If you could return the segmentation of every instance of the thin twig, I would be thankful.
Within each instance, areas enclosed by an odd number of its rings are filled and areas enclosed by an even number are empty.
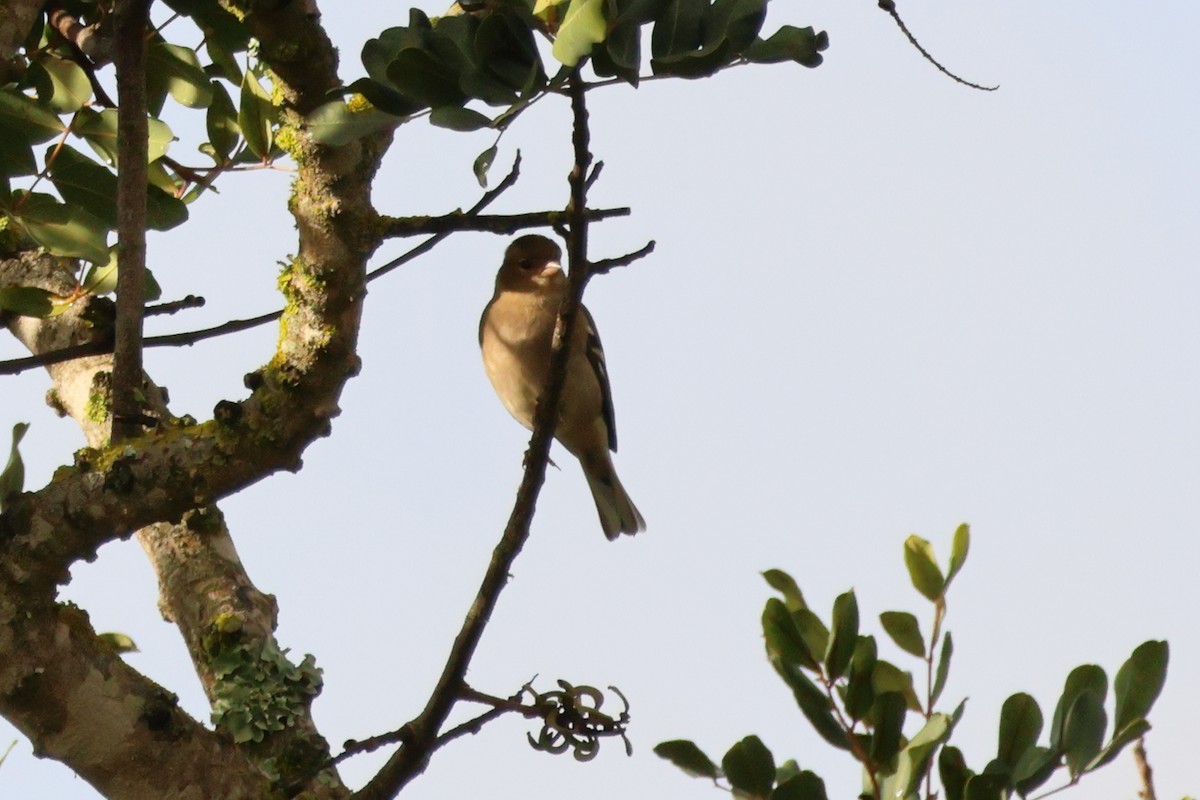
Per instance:
[[[115,7],[117,45],[115,58],[118,96],[118,250],[121,267],[118,273],[112,381],[112,425],[111,438],[113,442],[136,436],[141,432],[143,371],[142,350],[145,286],[147,183],[147,101],[145,75],[145,33],[148,20],[149,0],[118,0]]]
[[[997,90],[999,86],[985,86],[968,81],[951,72],[939,62],[923,47],[909,30],[897,11],[894,0],[878,0],[878,6],[883,10],[889,13],[913,46],[920,52],[922,56],[940,71],[956,82],[974,89],[988,92]]]
[[[182,310],[203,307],[206,303],[205,298],[190,294],[179,300],[166,302],[146,307],[144,312],[146,316],[172,315]]]
[[[381,227],[383,238],[397,238],[446,232],[471,231],[510,234],[520,230],[538,226],[554,226],[563,216],[563,212],[533,212],[505,215],[493,215],[469,217],[467,212],[457,211],[449,214],[438,216],[384,217]],[[631,210],[627,207],[604,209],[594,209],[587,212],[590,221],[597,221],[617,217],[629,216]]]
[[[1156,800],[1156,793],[1153,780],[1153,771],[1148,759],[1143,736],[1134,744],[1133,754],[1142,786],[1138,793],[1140,800]]]
[[[654,252],[656,245],[656,241],[652,240],[638,250],[617,258],[605,259],[591,263],[591,274],[606,274],[613,269],[630,265],[635,261],[647,256]]]
[[[587,280],[585,192],[584,179],[590,158],[584,92],[577,67],[571,81],[579,87],[573,95],[575,163],[570,176],[572,200],[567,213],[572,226],[569,243],[570,263],[570,292],[560,312],[560,332],[552,343],[549,374],[545,391],[538,403],[523,476],[506,528],[494,551],[477,594],[453,644],[439,679],[423,711],[405,726],[410,735],[377,774],[353,796],[354,800],[391,800],[424,769],[432,752],[437,748],[441,727],[464,690],[464,677],[516,559],[527,540],[549,458],[549,452],[565,378],[571,337]]]

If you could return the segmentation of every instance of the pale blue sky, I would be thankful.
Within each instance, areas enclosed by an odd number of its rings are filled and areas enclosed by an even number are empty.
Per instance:
[[[715,757],[748,732],[825,777],[832,797],[853,796],[859,770],[813,735],[763,657],[758,614],[769,591],[757,573],[772,566],[789,570],[823,614],[838,593],[855,587],[866,627],[878,635],[877,612],[901,608],[929,620],[929,607],[908,585],[900,548],[909,532],[930,538],[944,559],[955,525],[971,522],[974,549],[949,601],[957,652],[946,701],[971,697],[955,740],[977,770],[993,756],[1000,703],[1014,691],[1032,692],[1048,715],[1072,666],[1097,662],[1111,675],[1139,642],[1168,638],[1173,662],[1147,744],[1163,800],[1200,791],[1190,764],[1200,703],[1200,635],[1194,617],[1200,526],[1200,276],[1200,124],[1195,99],[1197,9],[1190,4],[911,2],[899,6],[912,31],[953,71],[1001,90],[987,95],[953,84],[920,59],[874,2],[775,3],[768,25],[809,23],[830,33],[825,66],[742,68],[706,81],[617,88],[593,97],[593,152],[607,163],[593,202],[634,207],[633,217],[593,228],[593,257],[612,257],[657,239],[653,257],[593,282],[587,297],[608,351],[622,448],[615,463],[650,527],[633,541],[605,542],[577,465],[560,450],[529,542],[468,678],[478,689],[507,695],[532,676],[619,687],[632,701],[634,758],[612,744],[587,766],[530,750],[524,721],[504,720],[440,753],[404,797],[561,797],[565,785],[574,799],[721,796],[650,754],[660,740],[692,737]],[[505,239],[466,233],[372,286],[362,333],[363,374],[350,383],[332,437],[311,447],[302,473],[275,477],[223,503],[252,579],[279,598],[281,644],[315,656],[327,679],[317,719],[332,742],[394,729],[421,708],[510,509],[527,436],[495,400],[480,367],[474,333]],[[295,249],[283,174],[258,174],[225,183],[221,197],[196,204],[186,228],[151,240],[151,262],[168,298],[201,292],[209,306],[153,325],[156,332],[201,326],[274,308],[275,264]],[[129,632],[143,648],[129,661],[178,693],[192,714],[208,715],[177,633],[156,616],[153,575],[133,542],[110,545],[65,590],[102,628]],[[469,165],[491,138],[436,131],[420,121],[402,130],[374,194],[384,213],[436,213],[473,203],[478,193]],[[218,399],[244,397],[241,376],[267,359],[276,334],[268,329],[147,358],[152,375],[170,387],[176,411],[206,416]],[[545,101],[504,138],[496,178],[521,147],[524,179],[494,210],[560,207],[569,163],[566,104]],[[33,422],[24,449],[36,487],[82,443],[75,429],[42,406],[45,377],[5,379],[3,418]],[[61,765],[35,760],[23,740],[0,770],[4,797],[87,799],[95,795]],[[327,6],[348,81],[358,75],[362,40],[406,18],[361,1]],[[1129,800],[1137,779],[1127,755],[1069,795],[1090,800]],[[346,780],[362,783],[381,756],[347,764]],[[405,248],[398,242],[380,250],[378,264]],[[12,341],[0,341],[0,358],[20,354]]]

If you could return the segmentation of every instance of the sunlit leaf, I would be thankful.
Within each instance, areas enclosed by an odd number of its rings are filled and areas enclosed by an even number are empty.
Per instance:
[[[44,142],[62,133],[67,127],[55,112],[46,106],[38,103],[20,92],[9,88],[0,88],[0,128],[17,132],[32,145]]]
[[[4,508],[8,497],[14,494],[22,492],[24,488],[25,470],[23,460],[19,451],[19,445],[29,427],[28,423],[21,422],[13,425],[9,457],[4,469],[0,474],[0,511]]]
[[[591,52],[593,45],[603,41],[607,32],[607,25],[604,14],[605,0],[572,0],[559,29],[552,48],[552,56],[567,67],[573,67],[585,56]]]
[[[958,573],[964,565],[969,551],[970,537],[969,526],[965,522],[956,529],[952,542],[948,573],[945,581],[948,585]]]
[[[54,309],[53,302],[53,295],[46,290],[37,287],[15,286],[2,286],[0,290],[0,310],[11,312],[19,315],[40,318],[45,318],[51,316]]]
[[[262,87],[252,70],[246,70],[241,87],[238,118],[238,126],[251,152],[260,160],[265,160],[269,155],[273,146],[273,128],[276,116],[276,111],[270,97]]]
[[[99,638],[113,648],[117,653],[138,652],[138,647],[132,638],[125,634],[114,632],[106,632],[98,634]]]
[[[60,114],[70,114],[82,107],[92,98],[92,87],[87,75],[79,65],[74,62],[57,56],[49,52],[43,52],[30,67],[43,70],[48,78],[49,95],[41,98],[52,110]]]
[[[905,542],[904,551],[905,561],[913,586],[929,600],[936,601],[941,597],[945,582],[936,561],[933,549],[929,542],[915,535],[910,535]]]
[[[159,40],[154,40],[147,46],[147,73],[156,74],[156,79],[163,81],[167,90],[175,101],[189,108],[205,108],[212,102],[214,92],[212,81],[202,68],[195,52],[191,49]]]
[[[84,138],[109,166],[116,166],[118,157],[117,142],[117,109],[107,109],[98,113],[90,108],[83,108],[77,114],[73,132]],[[150,117],[147,121],[148,127],[148,139],[147,160],[151,163],[167,153],[170,143],[176,139],[169,126],[160,120]]]

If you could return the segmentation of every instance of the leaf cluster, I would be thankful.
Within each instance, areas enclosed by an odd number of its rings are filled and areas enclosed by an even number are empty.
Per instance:
[[[1105,706],[1109,686],[1103,669],[1088,664],[1071,671],[1056,707],[1046,743],[1039,744],[1044,720],[1036,700],[1025,693],[1013,694],[1002,707],[996,756],[979,773],[969,768],[961,751],[948,743],[965,710],[965,699],[950,711],[938,710],[954,653],[951,632],[941,633],[949,587],[966,562],[970,538],[966,524],[956,530],[946,570],[940,568],[930,542],[913,535],[905,542],[904,559],[913,587],[933,605],[933,624],[927,639],[916,616],[906,611],[885,611],[879,622],[894,646],[922,662],[926,673],[924,697],[917,689],[911,673],[879,656],[875,636],[861,633],[859,611],[853,590],[836,597],[827,623],[809,607],[795,579],[781,570],[768,570],[763,576],[779,596],[768,599],[761,618],[768,659],[792,694],[803,717],[829,745],[849,753],[863,767],[865,798],[918,798],[933,779],[934,765],[946,800],[1006,800],[1015,795],[1025,798],[1065,767],[1069,785],[1106,764],[1150,728],[1146,718],[1165,681],[1169,649],[1165,642],[1149,641],[1138,647],[1118,672],[1112,688],[1115,695],[1114,726],[1109,736]],[[826,796],[822,779],[787,762],[777,769],[768,749],[753,735],[730,747],[719,767],[690,740],[661,743],[654,751],[691,775],[727,781],[736,796],[764,800],[823,800]]]

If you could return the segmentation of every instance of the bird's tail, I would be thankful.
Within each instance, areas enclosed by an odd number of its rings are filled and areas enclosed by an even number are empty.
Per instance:
[[[584,469],[585,474],[595,502],[605,536],[610,541],[615,540],[622,533],[632,535],[645,529],[646,525],[642,516],[626,492],[610,464],[606,470]]]

